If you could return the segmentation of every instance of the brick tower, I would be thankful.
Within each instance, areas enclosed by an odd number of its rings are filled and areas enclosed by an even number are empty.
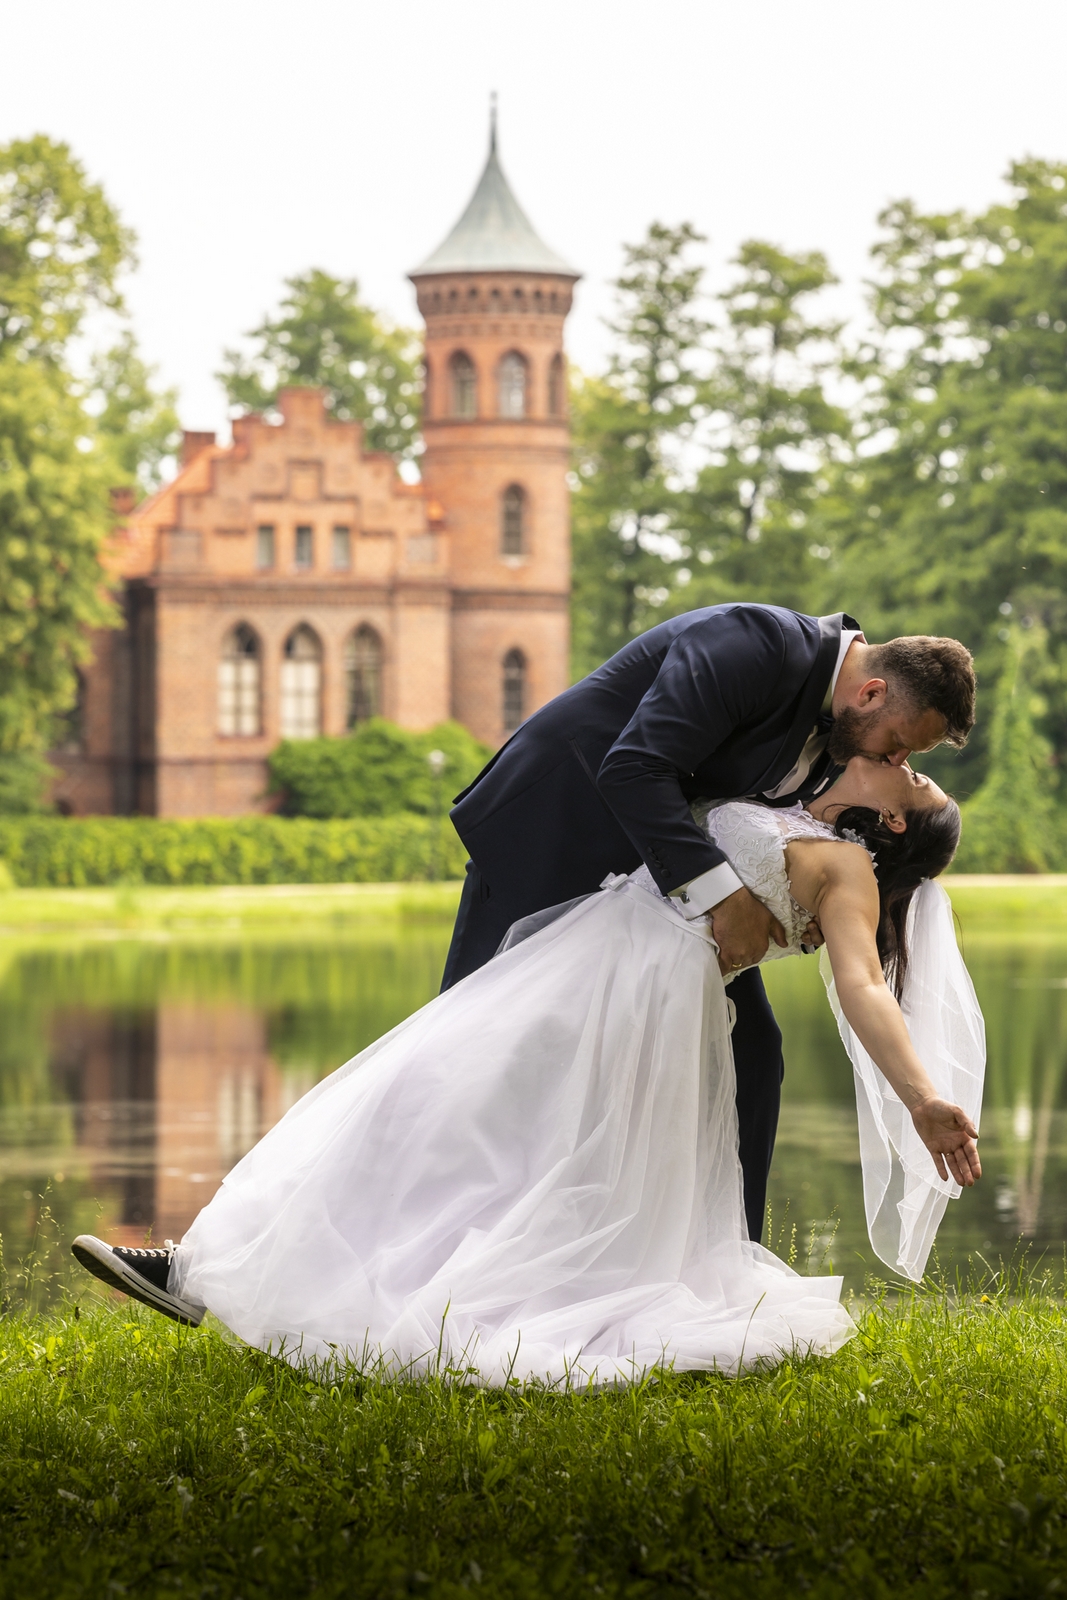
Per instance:
[[[496,747],[534,710],[568,686],[570,544],[568,490],[569,437],[563,331],[578,274],[540,240],[513,195],[498,158],[494,113],[488,159],[471,201],[445,242],[411,275],[426,328],[426,385],[423,476],[428,502],[445,507],[452,591],[452,715]]]

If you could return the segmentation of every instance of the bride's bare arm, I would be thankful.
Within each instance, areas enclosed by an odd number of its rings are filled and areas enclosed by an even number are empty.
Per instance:
[[[976,1145],[977,1130],[959,1107],[941,1099],[913,1047],[900,1008],[886,984],[878,956],[876,941],[879,908],[877,887],[869,856],[860,846],[842,842],[804,841],[791,841],[787,860],[794,897],[817,915],[827,946],[839,999],[847,1021],[907,1109],[940,1174],[970,1187],[982,1173]]]

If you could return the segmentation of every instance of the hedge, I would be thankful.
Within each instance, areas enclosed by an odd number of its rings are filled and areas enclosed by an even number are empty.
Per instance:
[[[284,741],[270,755],[271,792],[281,795],[280,811],[285,815],[324,818],[364,818],[409,812],[433,817],[448,807],[454,795],[475,778],[493,754],[490,747],[479,742],[460,724],[448,721],[422,733],[413,733],[383,719],[371,719],[346,736]],[[436,774],[428,760],[432,752],[442,762]]]
[[[449,821],[406,814],[344,821],[258,816],[235,819],[165,820],[150,818],[0,818],[0,856],[16,887],[81,887],[132,884],[188,886],[205,885],[407,881],[462,877],[466,854]]]

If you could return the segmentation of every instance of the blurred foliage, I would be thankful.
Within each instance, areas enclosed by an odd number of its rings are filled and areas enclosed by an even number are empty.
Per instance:
[[[48,808],[46,798],[54,773],[48,762],[34,750],[23,750],[0,754],[0,815],[31,815],[45,812]],[[0,874],[0,890],[7,886]]]
[[[134,264],[134,240],[99,186],[91,182],[67,145],[39,135],[0,146],[0,352],[18,348],[22,355],[62,362],[90,310],[122,310],[122,300],[117,284],[121,272]]]
[[[616,346],[605,376],[576,381],[574,673],[586,672],[633,634],[670,615],[726,599],[761,599],[816,613],[844,609],[859,617],[870,640],[923,631],[957,636],[975,652],[980,678],[979,726],[965,753],[935,752],[921,764],[962,797],[983,791],[966,860],[1057,860],[1067,795],[1054,781],[1067,751],[1067,165],[1033,159],[1012,165],[1009,199],[981,213],[922,214],[911,201],[896,201],[880,217],[867,335],[850,346],[819,304],[834,279],[818,252],[792,255],[759,240],[744,244],[735,262],[736,275],[716,297],[705,294],[700,270],[690,266],[693,230],[654,227],[643,245],[630,248],[617,291]],[[1028,843],[994,844],[990,820],[1012,793],[1015,807],[1038,806]],[[1023,709],[1033,724],[1033,764],[1023,789],[992,770],[1020,746]],[[638,393],[655,420],[644,424],[655,443],[652,497],[646,438],[624,413],[622,402]],[[657,404],[642,376],[658,370],[667,399]],[[661,353],[661,368],[641,353]]]
[[[989,760],[985,780],[963,810],[964,829],[956,870],[1013,873],[1055,871],[1067,864],[1067,830],[1056,802],[1056,775],[1051,763],[1051,747],[1039,730],[1045,704],[1035,692],[1034,681],[1044,663],[1045,643],[1042,630],[1012,628],[1007,661],[997,681],[989,733]]]
[[[672,229],[654,223],[642,244],[625,247],[625,269],[617,284],[617,310],[611,328],[616,344],[604,377],[576,380],[572,394],[572,420],[577,488],[573,498],[572,665],[575,677],[582,676],[655,621],[678,569],[670,563],[683,546],[679,523],[681,454],[693,437],[706,408],[699,356],[708,325],[697,308],[701,269],[690,262],[691,247],[704,241],[690,225]]]
[[[172,395],[156,395],[124,318],[120,276],[134,265],[133,236],[65,144],[38,135],[0,146],[0,812],[29,811],[42,805],[39,756],[77,699],[77,667],[88,658],[88,630],[115,623],[100,555],[111,527],[108,489],[125,483],[151,487],[176,438]],[[110,329],[119,318],[120,335],[110,349],[86,356],[89,327]]]
[[[456,722],[445,722],[423,733],[412,733],[384,719],[375,718],[359,725],[349,736],[283,741],[270,755],[271,792],[282,794],[281,812],[286,815],[326,818],[380,817],[405,812],[437,817],[447,810],[454,795],[469,784],[489,760],[493,752]],[[430,755],[439,752],[432,765]]]
[[[56,721],[77,699],[77,668],[90,656],[89,630],[112,622],[113,612],[104,590],[100,551],[109,526],[108,493],[110,478],[108,458],[61,370],[50,362],[25,359],[19,348],[0,350],[0,757],[21,757],[21,765],[8,768],[8,783],[0,783],[0,796],[20,788],[31,771],[25,759],[45,747]]]
[[[154,370],[143,363],[132,332],[126,328],[116,344],[93,355],[87,406],[94,419],[96,432],[110,455],[112,486],[132,486],[148,493],[158,486],[167,467],[173,463],[181,449],[181,432],[177,411],[177,389],[158,391],[153,387]]]
[[[446,817],[440,819],[407,813],[347,820],[253,816],[236,819],[173,820],[121,817],[0,819],[0,856],[18,887],[82,887],[127,884],[182,885],[300,883],[383,883],[463,876],[466,853]]]
[[[335,278],[319,268],[286,279],[287,292],[277,312],[264,318],[247,336],[251,349],[225,351],[220,379],[233,406],[243,411],[270,411],[276,404],[280,390],[289,386],[310,386],[326,390],[326,403],[336,420],[362,422],[365,448],[409,458],[417,452],[420,408],[420,342],[411,330],[394,327],[361,300],[358,280]]]

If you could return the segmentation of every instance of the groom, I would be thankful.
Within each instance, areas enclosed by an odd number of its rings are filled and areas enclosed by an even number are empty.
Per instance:
[[[471,856],[443,981],[446,989],[490,960],[513,921],[597,889],[608,873],[630,873],[644,861],[663,893],[675,898],[687,919],[707,916],[725,968],[743,969],[730,985],[737,1016],[733,1039],[746,1215],[751,1237],[760,1238],[784,1072],[780,1036],[757,966],[773,940],[786,944],[782,927],[746,887],[689,813],[691,801],[746,797],[775,807],[805,803],[829,786],[845,762],[859,754],[894,766],[943,742],[961,747],[974,723],[975,678],[970,653],[956,640],[919,636],[871,647],[853,619],[841,613],[819,619],[770,605],[728,604],[696,610],[666,621],[633,640],[596,671],[533,714],[457,799],[451,817]]]

